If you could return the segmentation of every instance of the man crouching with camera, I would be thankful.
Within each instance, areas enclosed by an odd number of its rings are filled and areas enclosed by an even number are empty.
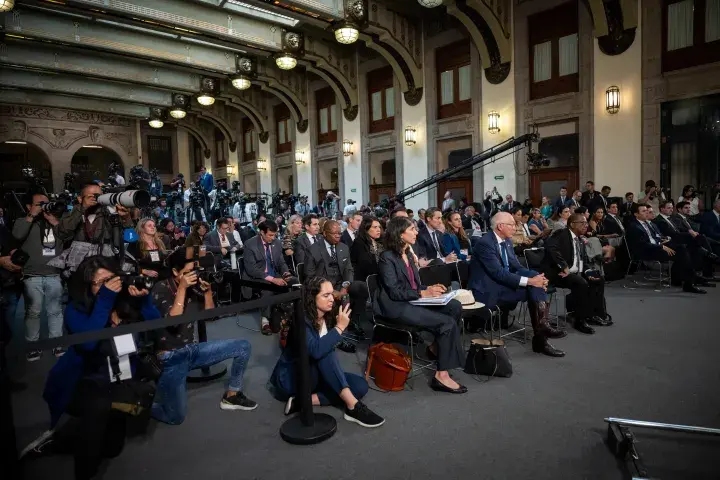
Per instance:
[[[156,399],[152,409],[152,414],[155,419],[170,424],[180,424],[184,421],[187,410],[186,378],[189,371],[198,368],[211,366],[229,358],[233,359],[231,373],[226,391],[220,403],[220,408],[226,410],[255,410],[257,403],[249,399],[242,393],[244,373],[251,354],[251,346],[249,341],[238,339],[215,340],[202,343],[194,343],[194,323],[167,328],[156,332],[155,349],[163,367],[163,372],[158,382]],[[190,312],[197,312],[214,308],[213,293],[209,283],[199,278],[195,270],[195,262],[186,258],[186,249],[180,248],[166,259],[167,266],[172,269],[172,277],[156,284],[152,291],[154,302],[163,316],[177,316]]]
[[[102,188],[96,184],[92,183],[84,185],[78,198],[79,204],[74,207],[72,211],[61,218],[59,225],[60,234],[71,236],[73,240],[98,244],[110,244],[112,240],[112,227],[109,221],[109,212],[98,203],[98,199],[102,194]],[[115,209],[122,222],[123,227],[134,227],[129,210],[121,205],[116,205]]]

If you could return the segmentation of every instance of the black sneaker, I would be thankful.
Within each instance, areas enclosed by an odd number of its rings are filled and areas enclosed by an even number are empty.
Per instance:
[[[228,396],[227,393],[224,395],[220,405],[220,408],[224,410],[243,410],[248,411],[253,410],[257,408],[257,403],[247,398],[242,392],[238,392],[237,394],[232,396]]]
[[[57,359],[65,354],[65,350],[61,347],[56,347],[52,349],[52,353]]]
[[[385,420],[381,417],[373,412],[365,405],[359,401],[356,404],[354,409],[350,410],[346,407],[344,417],[348,421],[356,423],[367,428],[373,428],[378,427],[384,424]]]
[[[356,346],[347,340],[343,340],[338,344],[337,348],[344,352],[349,353],[355,353],[356,351]]]
[[[294,397],[290,397],[286,403],[285,409],[284,410],[284,414],[287,416],[297,413],[300,411],[300,402]]]
[[[53,438],[54,430],[48,430],[44,432],[36,439],[25,447],[19,454],[19,459],[25,460],[29,460],[40,457],[49,453],[53,442]]]
[[[29,351],[26,356],[27,361],[30,362],[34,362],[39,360],[42,356],[42,351],[38,350],[32,350],[34,351]]]

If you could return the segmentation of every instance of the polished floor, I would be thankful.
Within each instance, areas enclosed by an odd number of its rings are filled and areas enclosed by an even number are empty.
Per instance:
[[[604,444],[606,429],[603,417],[612,416],[720,428],[720,358],[717,346],[720,333],[717,310],[720,289],[711,290],[707,296],[690,296],[673,289],[660,293],[649,290],[624,290],[618,285],[607,288],[608,305],[616,326],[600,329],[591,337],[574,332],[554,343],[568,353],[564,359],[552,359],[531,353],[529,345],[511,344],[510,349],[515,372],[512,378],[479,382],[459,371],[453,375],[470,389],[467,395],[457,396],[432,392],[422,377],[415,380],[414,389],[398,393],[370,392],[365,402],[388,420],[383,427],[371,430],[343,421],[341,412],[333,408],[321,409],[339,419],[337,435],[319,446],[299,447],[284,443],[277,432],[284,419],[281,406],[264,388],[278,354],[277,340],[237,327],[234,319],[223,319],[209,326],[209,338],[243,337],[252,341],[253,354],[246,378],[246,393],[261,405],[253,412],[229,412],[219,409],[222,381],[190,388],[188,417],[182,426],[153,425],[148,437],[131,441],[121,456],[107,465],[102,478],[107,480],[184,479],[444,479],[625,479],[623,470]],[[720,439],[637,430],[640,450],[653,479],[720,479]],[[52,362],[47,354],[42,361],[27,365],[26,379],[31,387],[13,397],[20,444],[29,441],[46,427],[47,410],[40,396],[43,380]],[[69,458],[49,457],[28,465],[26,479],[72,479],[72,463]],[[365,346],[355,355],[339,353],[348,371],[360,372]],[[246,315],[239,322],[254,328],[258,320]]]

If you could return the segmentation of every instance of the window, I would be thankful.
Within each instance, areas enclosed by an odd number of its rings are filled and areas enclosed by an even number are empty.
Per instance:
[[[216,167],[219,168],[223,168],[227,166],[227,149],[224,135],[222,131],[216,127],[215,130],[215,145]]]
[[[291,142],[290,133],[291,135],[290,126],[291,124],[289,108],[284,104],[278,104],[274,109],[275,120],[277,129],[276,130],[277,139],[276,146],[276,154],[291,152]]]
[[[663,43],[664,47],[662,61],[663,71],[670,71],[713,62],[720,61],[720,0],[664,0],[663,17]]]
[[[367,78],[369,99],[370,117],[369,133],[373,133],[390,130],[394,129],[395,101],[395,93],[393,83],[394,78],[392,68],[388,66],[368,73]]]
[[[323,144],[332,143],[337,141],[337,110],[335,94],[331,87],[316,91],[316,104],[318,119],[318,144]]]
[[[199,172],[201,168],[204,164],[204,158],[203,149],[201,143],[193,136],[191,136],[191,148],[193,163],[194,172]]]
[[[530,99],[536,99],[566,93],[579,91],[578,30],[577,10],[578,6],[576,2],[570,2],[553,9],[533,15],[528,18],[529,52],[532,73],[530,83]]]
[[[157,169],[160,174],[173,174],[173,163],[171,147],[171,139],[167,136],[147,136],[148,146],[149,165],[150,169]]]
[[[256,143],[254,125],[250,119],[246,117],[242,120],[243,140],[243,162],[252,161],[256,159],[257,141]]]
[[[436,50],[436,60],[438,91],[438,118],[446,118],[471,113],[472,81],[472,72],[470,62],[470,44],[466,42],[460,42]]]

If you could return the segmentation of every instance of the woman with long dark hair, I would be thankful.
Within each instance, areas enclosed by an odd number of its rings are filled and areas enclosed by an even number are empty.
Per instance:
[[[458,259],[464,261],[469,260],[471,253],[471,247],[470,242],[463,228],[461,216],[459,212],[450,212],[445,215],[443,220],[445,228],[445,232],[442,237],[443,245],[444,249],[447,254],[454,253],[457,255]]]
[[[382,231],[382,227],[379,221],[376,217],[367,215],[363,217],[354,242],[350,248],[350,256],[354,271],[354,279],[357,281],[365,281],[369,275],[377,274],[379,257],[384,248],[381,242]]]
[[[208,233],[210,229],[207,223],[198,221],[194,221],[192,225],[190,234],[184,244],[185,247],[202,246],[204,243],[204,236]]]
[[[307,349],[309,355],[310,384],[312,395],[312,405],[317,406],[333,405],[344,407],[344,419],[368,428],[379,427],[385,420],[373,412],[360,401],[368,392],[368,385],[365,379],[360,375],[344,372],[335,353],[335,347],[342,339],[341,335],[349,324],[351,312],[348,305],[337,308],[333,294],[333,284],[321,277],[311,277],[305,283],[304,309],[306,316],[303,323],[301,319],[296,319],[292,327],[287,346],[283,351],[267,385],[277,400],[286,402],[285,415],[299,412],[300,404],[295,398],[297,394],[296,361],[298,362],[296,328],[305,328]]]
[[[104,458],[112,458],[120,454],[124,446],[126,430],[126,414],[112,408],[113,398],[108,362],[116,357],[111,340],[88,342],[70,347],[65,355],[59,359],[49,374],[43,395],[50,408],[52,428],[56,426],[61,415],[66,412],[78,418],[78,429],[72,432],[61,431],[54,435],[53,450],[57,453],[73,453],[75,460],[75,479],[93,479]],[[68,289],[68,303],[65,313],[65,324],[70,334],[88,332],[139,321],[160,318],[160,314],[153,304],[148,290],[130,286],[124,289],[119,269],[113,258],[94,256],[84,260],[70,279]]]
[[[463,366],[464,356],[460,338],[459,323],[462,312],[462,307],[459,301],[453,299],[443,306],[422,307],[409,303],[415,300],[440,296],[447,289],[442,285],[425,286],[421,284],[418,269],[418,261],[412,249],[417,237],[416,226],[406,217],[395,217],[388,222],[385,237],[386,251],[381,255],[379,263],[379,287],[374,303],[374,312],[401,324],[414,326],[430,332],[435,336],[435,340],[428,350],[428,356],[437,358],[437,370],[430,384],[433,390],[451,393],[467,393],[467,388],[454,381],[448,371]]]
[[[173,250],[183,245],[185,241],[185,234],[180,228],[176,228],[176,226],[172,219],[166,218],[160,221],[160,225],[161,237],[164,244],[169,250]]]
[[[551,218],[549,223],[550,223],[553,232],[560,229],[567,228],[567,222],[571,214],[570,207],[564,206],[556,211]]]

